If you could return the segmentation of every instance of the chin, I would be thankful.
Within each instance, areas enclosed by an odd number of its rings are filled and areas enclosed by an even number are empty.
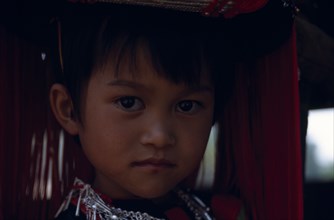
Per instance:
[[[148,199],[152,199],[162,197],[170,192],[174,187],[174,186],[172,187],[168,187],[164,188],[160,187],[152,188],[154,187],[149,188],[141,189],[133,193],[137,196],[141,198]]]

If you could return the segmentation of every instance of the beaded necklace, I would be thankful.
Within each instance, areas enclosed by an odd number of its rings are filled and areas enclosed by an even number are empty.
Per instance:
[[[91,188],[91,186],[76,178],[74,184],[74,186],[56,214],[56,217],[63,211],[67,210],[71,201],[76,200],[76,211],[75,215],[79,217],[80,210],[84,210],[87,219],[90,220],[164,220],[166,219],[158,218],[154,217],[145,212],[134,211],[130,210],[125,210],[120,208],[114,207],[106,203],[95,190]],[[210,216],[209,212],[210,210],[199,198],[194,195],[190,193],[180,189],[176,189],[175,192],[177,196],[186,206],[193,215],[195,220],[214,220],[214,218]]]

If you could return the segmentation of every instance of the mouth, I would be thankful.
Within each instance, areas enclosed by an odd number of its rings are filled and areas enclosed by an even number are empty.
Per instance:
[[[167,168],[171,168],[176,167],[176,164],[171,162],[171,161],[164,159],[149,158],[141,161],[136,161],[131,164],[133,168],[134,167],[141,167],[146,168],[144,167],[151,168],[161,168],[159,169]]]

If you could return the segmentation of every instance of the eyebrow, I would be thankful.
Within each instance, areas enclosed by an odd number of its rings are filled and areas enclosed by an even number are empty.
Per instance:
[[[148,88],[144,85],[133,81],[126,80],[122,80],[118,79],[117,80],[113,80],[107,83],[107,85],[112,86],[120,86],[129,87],[135,89],[143,89]],[[212,93],[214,92],[214,88],[212,86],[206,85],[191,85],[187,88],[185,93],[192,93],[207,92]]]
[[[131,81],[125,80],[113,80],[109,82],[108,81],[107,85],[112,86],[121,86],[135,88],[144,88],[145,86],[139,83]]]

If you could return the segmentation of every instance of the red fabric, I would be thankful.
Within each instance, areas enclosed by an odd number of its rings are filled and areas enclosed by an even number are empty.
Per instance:
[[[49,78],[46,67],[46,62],[41,59],[42,48],[34,46],[29,42],[25,41],[10,33],[0,26],[0,153],[0,220],[5,219],[51,219],[62,202],[62,197],[73,183],[74,173],[80,177],[86,180],[91,172],[90,168],[82,154],[80,149],[65,135],[65,146],[63,166],[59,169],[59,138],[60,130],[51,115],[48,105],[48,84]],[[59,170],[62,170],[61,176]]]
[[[242,208],[242,204],[241,200],[237,199],[236,197],[228,196],[215,196],[212,198],[211,207],[216,220],[237,220],[237,218],[240,213]]]
[[[184,211],[180,208],[176,207],[177,208],[173,208],[169,210],[165,213],[168,218],[168,219],[173,220],[190,220],[189,218]]]
[[[227,10],[225,14],[224,13],[224,17],[229,18],[231,18],[239,14],[251,13],[256,11],[260,9],[266,5],[268,1],[269,0],[251,0],[253,1],[247,0],[241,0],[237,1],[237,0],[235,2],[235,6],[232,7],[231,10]]]
[[[208,5],[207,7],[203,8],[203,15],[218,16],[221,12],[225,18],[231,18],[239,14],[249,13],[254,12],[265,6],[268,1],[269,0],[233,0],[235,1],[227,0],[212,0]],[[95,0],[68,0],[68,2],[76,3],[78,2],[83,3],[87,3],[92,4],[98,2]],[[141,1],[136,1],[139,2]]]
[[[243,200],[249,215],[255,220],[302,220],[302,172],[301,151],[299,133],[299,107],[297,69],[295,42],[294,34],[291,39],[275,52],[250,63],[240,64],[237,79],[236,92],[228,107],[222,120],[223,125],[221,129],[222,137],[220,141],[226,147],[218,149],[221,156],[218,167],[220,171],[217,176],[221,178],[218,186],[223,193],[233,193],[240,196]]]

